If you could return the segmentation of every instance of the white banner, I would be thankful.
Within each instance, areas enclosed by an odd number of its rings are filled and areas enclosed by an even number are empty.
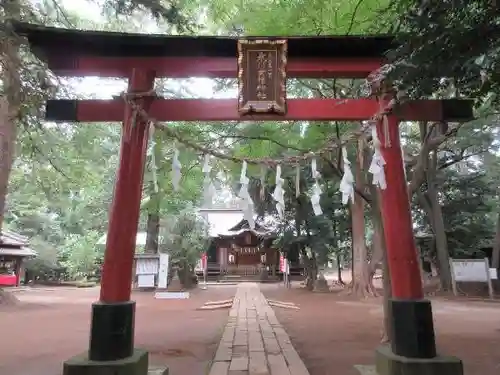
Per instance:
[[[457,282],[482,282],[487,283],[489,292],[490,298],[494,298],[494,292],[491,280],[497,277],[495,269],[491,269],[490,267],[488,258],[480,259],[472,259],[456,260],[450,258],[450,266],[452,277],[452,285],[454,294],[458,296],[458,291]]]
[[[159,263],[158,284],[158,288],[167,288],[168,273],[169,263],[169,254],[164,253],[160,253]]]
[[[152,275],[150,274],[156,275],[158,272],[158,258],[136,258],[136,275]]]

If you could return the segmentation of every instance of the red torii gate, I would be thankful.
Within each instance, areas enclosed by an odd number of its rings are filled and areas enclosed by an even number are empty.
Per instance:
[[[134,365],[136,374],[144,374],[148,354],[133,349],[135,303],[130,301],[132,267],[139,216],[144,164],[148,135],[148,124],[140,117],[132,124],[132,105],[118,98],[110,100],[50,100],[47,104],[46,117],[48,121],[83,122],[123,122],[123,134],[113,202],[110,213],[101,289],[100,301],[93,304],[90,344],[88,355],[65,362],[64,374],[81,374],[100,361],[118,374]],[[403,168],[398,125],[400,120],[451,121],[465,121],[472,118],[472,102],[463,100],[426,100],[405,103],[387,116],[391,143],[382,145],[382,153],[386,162],[387,189],[381,191],[381,205],[393,294],[391,302],[393,329],[391,347],[377,349],[377,368],[382,373],[406,374],[411,366],[412,373],[429,373],[431,367],[447,373],[462,373],[462,364],[458,359],[437,357],[430,301],[424,299],[412,227],[411,214]],[[58,76],[93,76],[129,78],[128,92],[132,94],[152,91],[156,77],[183,78],[191,77],[236,78],[238,73],[237,54],[237,39],[224,37],[193,37],[146,35],[57,29],[17,23],[16,31],[27,38],[34,53],[47,62],[49,68]],[[130,99],[158,121],[293,120],[351,121],[368,120],[389,104],[393,94],[387,93],[375,99],[291,99],[286,101],[286,114],[255,114],[246,118],[239,112],[237,99],[167,99],[143,96]],[[288,53],[287,76],[291,78],[365,78],[384,64],[384,52],[395,46],[391,36],[287,37]],[[378,133],[383,134],[382,122],[378,121]]]

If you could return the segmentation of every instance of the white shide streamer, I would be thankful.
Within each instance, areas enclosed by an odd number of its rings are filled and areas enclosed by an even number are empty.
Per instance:
[[[151,121],[149,125],[150,146],[149,151],[150,149],[151,161],[151,167],[153,180],[154,192],[157,193],[159,192],[158,180],[157,171],[157,167],[155,155],[155,144],[154,135],[155,129],[154,125]]]
[[[314,214],[317,216],[322,215],[323,213],[320,203],[320,199],[322,191],[321,190],[318,180],[321,176],[320,174],[317,170],[317,165],[316,160],[314,157],[311,162],[311,168],[312,176],[315,180],[315,182],[312,189],[312,194],[310,198]]]
[[[274,191],[272,195],[273,198],[276,202],[276,208],[279,216],[282,220],[284,217],[285,202],[284,199],[284,191],[283,187],[284,181],[281,177],[281,166],[277,164],[276,175],[276,186]]]
[[[247,169],[247,162],[243,161],[241,172],[240,179],[241,188],[238,195],[242,200],[242,206],[244,217],[247,221],[251,229],[255,229],[254,212],[254,203],[248,191],[249,179],[246,175]]]
[[[179,185],[182,175],[181,173],[182,165],[179,160],[179,151],[176,147],[174,150],[174,155],[172,163],[172,169],[171,173],[173,188],[174,186],[174,191],[178,191],[179,189]]]
[[[295,194],[296,198],[299,198],[300,196],[300,165],[297,165],[296,168],[295,185]]]
[[[206,154],[204,157],[204,163],[202,171],[205,175],[204,182],[204,201],[205,205],[211,206],[213,201],[213,198],[215,194],[215,188],[213,184],[212,179],[210,175],[212,168],[210,165],[210,155]]]
[[[381,153],[380,149],[381,145],[377,133],[376,125],[372,125],[372,141],[374,149],[374,153],[372,159],[369,169],[369,173],[373,175],[372,183],[376,186],[383,190],[387,188],[384,166],[386,163]]]
[[[342,194],[342,202],[344,205],[348,203],[350,198],[352,204],[354,201],[354,177],[351,168],[351,164],[349,160],[348,161],[348,156],[346,147],[342,147],[342,152],[344,173],[341,181],[339,189]]]

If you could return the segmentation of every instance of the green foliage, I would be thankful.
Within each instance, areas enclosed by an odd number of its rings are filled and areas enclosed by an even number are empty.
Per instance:
[[[160,252],[164,252],[169,254],[171,263],[182,265],[186,264],[193,270],[202,253],[206,251],[210,242],[208,236],[208,225],[193,209],[188,207],[175,215],[167,216],[162,222],[160,231],[161,241],[159,245]]]
[[[87,277],[97,271],[97,261],[99,256],[103,256],[98,251],[96,244],[99,238],[99,233],[94,231],[85,235],[73,235],[68,238],[61,252],[62,264],[67,270],[70,275],[76,278],[80,276]]]
[[[58,1],[44,1],[37,7],[25,6],[23,13],[24,20],[59,26],[142,32],[157,20],[157,28],[165,33],[188,32],[200,26],[199,34],[264,35],[314,35],[376,33],[391,30],[397,33],[402,46],[390,54],[393,65],[390,73],[403,87],[411,87],[411,96],[442,96],[469,95],[477,98],[483,114],[496,111],[498,86],[498,16],[487,2],[465,1],[418,2],[413,0],[336,0],[210,1],[106,0],[104,10],[105,21],[65,10]],[[120,127],[109,124],[47,124],[40,121],[42,102],[58,88],[61,95],[66,91],[33,56],[23,49],[22,90],[23,104],[18,129],[18,155],[11,178],[6,221],[11,229],[29,236],[40,256],[28,264],[32,269],[43,270],[64,266],[74,275],[92,272],[95,261],[101,256],[94,244],[107,230],[107,219],[119,155]],[[490,236],[498,191],[493,189],[500,174],[495,148],[498,144],[497,115],[491,115],[464,126],[458,136],[441,147],[437,182],[451,251],[454,255],[473,252]],[[144,228],[146,213],[160,213],[162,224],[160,249],[170,253],[174,262],[194,265],[208,245],[205,226],[187,206],[200,204],[203,176],[201,169],[203,155],[184,148],[158,130],[154,137],[154,146],[148,151],[140,228]],[[283,166],[286,206],[285,218],[280,224],[280,247],[304,250],[321,265],[337,254],[349,257],[351,220],[349,210],[341,204],[338,187],[342,172],[338,164],[338,153],[333,153],[318,161],[321,174],[323,216],[315,217],[308,196],[312,182],[309,164],[301,164],[301,197],[295,198],[295,166]],[[177,122],[169,125],[197,144],[240,157],[279,157],[319,150],[327,139],[340,137],[353,128],[353,124],[300,122],[190,123]],[[360,96],[360,81],[342,79],[308,80],[289,81],[288,92],[289,97],[335,97]],[[264,199],[260,198],[260,167],[250,166],[251,193],[261,217],[272,215],[276,218],[275,204],[270,196],[274,188],[274,170],[268,170],[265,180],[266,192]],[[213,161],[214,173],[224,170],[225,176],[218,183],[222,188],[238,190],[239,164],[219,160]],[[170,175],[173,146],[180,147],[183,172],[180,192],[173,192]],[[405,151],[415,158],[421,148],[417,125],[410,123],[405,134]],[[158,89],[166,96],[192,97],[194,90],[183,83],[173,88],[161,82]],[[428,220],[417,205],[413,207],[419,229],[429,229]],[[460,173],[453,169],[462,160],[474,160]],[[218,82],[221,88],[229,87],[235,82]],[[349,146],[350,159],[354,160],[353,147]],[[156,172],[157,186],[153,183],[153,168]],[[454,80],[440,80],[444,76],[454,76]]]
[[[459,95],[475,97],[481,101],[493,92],[498,94],[498,85],[500,81],[498,66],[500,47],[499,39],[500,35],[498,9],[495,1],[467,0],[422,1],[417,0],[392,0],[389,8],[390,12],[399,15],[388,28],[397,33],[400,46],[389,55],[393,65],[392,77],[410,91],[410,95],[417,97],[435,95],[436,91],[448,91],[452,96]],[[453,80],[443,81],[441,77],[449,77]]]
[[[104,9],[109,9],[117,15],[126,15],[131,16],[137,11],[148,11],[156,20],[164,20],[169,24],[176,27],[175,28],[180,32],[193,29],[195,24],[193,20],[188,17],[183,10],[184,6],[182,1],[172,0],[168,1],[156,0],[106,0],[104,4]]]

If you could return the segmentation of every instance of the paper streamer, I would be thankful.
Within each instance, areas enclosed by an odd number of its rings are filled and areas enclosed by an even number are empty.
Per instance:
[[[300,165],[297,165],[296,168],[295,185],[295,194],[296,198],[299,198],[300,196]]]
[[[344,205],[348,203],[350,198],[352,204],[354,201],[354,177],[351,168],[351,164],[348,158],[347,150],[344,146],[342,149],[343,163],[344,173],[340,185],[339,189],[342,194],[342,202]]]
[[[314,215],[318,216],[323,214],[320,204],[321,193],[322,193],[318,180],[321,176],[319,172],[317,170],[317,163],[315,158],[313,158],[311,162],[311,168],[312,176],[315,180],[315,182],[312,189],[312,194],[310,198],[313,209]]]
[[[378,136],[377,132],[376,125],[372,125],[372,139],[374,150],[374,152],[370,166],[368,171],[373,175],[372,183],[376,186],[383,190],[387,188],[384,166],[386,163],[381,153],[380,147],[381,145]]]
[[[322,215],[323,213],[320,203],[320,199],[321,195],[322,192],[318,182],[316,182],[313,186],[313,191],[310,199],[311,199],[312,208],[315,215],[316,216]]]
[[[173,188],[174,186],[174,191],[178,191],[179,189],[179,185],[182,175],[181,171],[182,169],[182,165],[179,160],[179,151],[176,147],[174,150],[174,155],[172,163],[172,169],[171,173]]]
[[[211,206],[213,201],[213,198],[216,192],[213,183],[212,179],[210,175],[212,168],[210,165],[210,155],[206,154],[204,157],[204,164],[202,170],[202,171],[205,175],[204,182],[204,201],[205,205]]]
[[[150,121],[149,128],[149,133],[151,141],[150,143],[151,151],[151,161],[153,182],[154,192],[157,193],[159,192],[158,180],[157,171],[157,167],[155,153],[155,144],[154,135],[155,129],[154,124]]]
[[[265,183],[267,171],[267,167],[264,165],[261,166],[260,186],[260,198],[262,202],[265,198]]]
[[[247,169],[247,162],[243,160],[242,168],[240,176],[240,181],[241,187],[240,191],[238,195],[242,200],[242,206],[244,217],[247,221],[251,229],[255,229],[254,212],[254,203],[250,195],[248,190],[249,180],[246,175]]]
[[[285,204],[284,199],[284,191],[283,187],[284,181],[281,177],[281,167],[282,166],[278,165],[276,171],[276,186],[272,196],[276,202],[276,207],[278,214],[278,215],[282,220],[284,217]]]

